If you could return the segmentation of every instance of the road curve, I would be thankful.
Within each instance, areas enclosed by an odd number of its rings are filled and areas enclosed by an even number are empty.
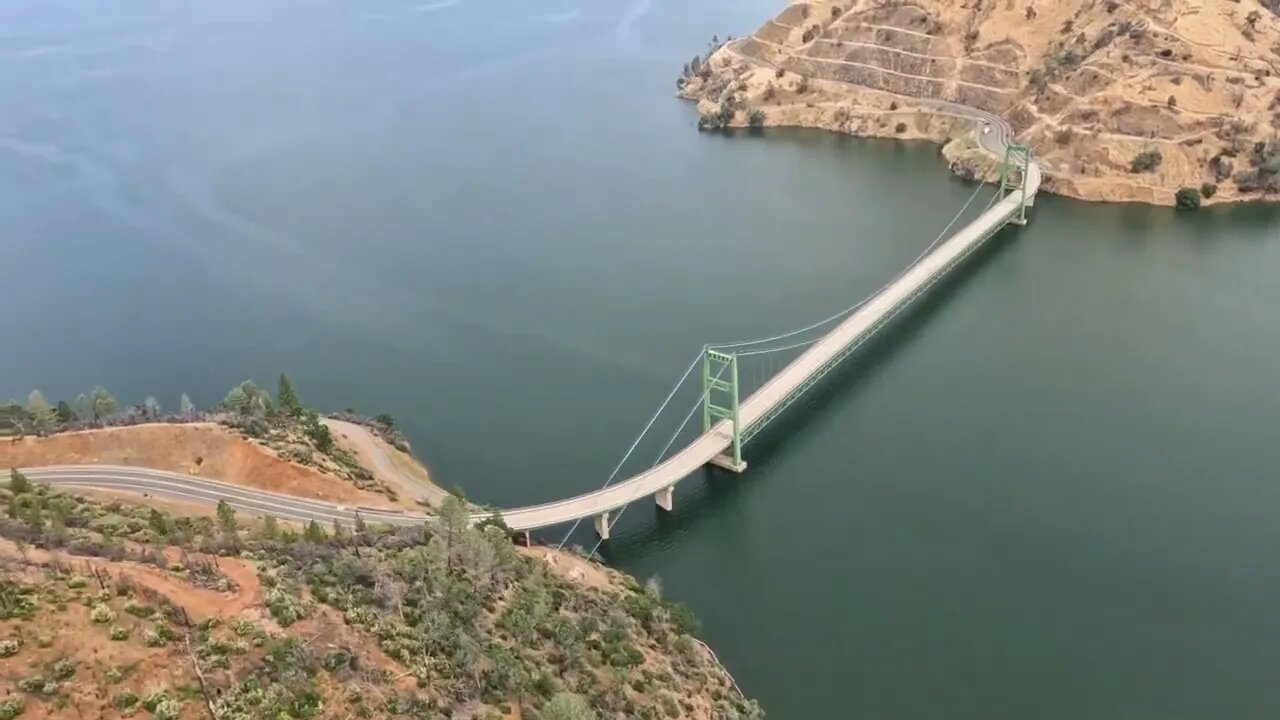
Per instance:
[[[740,418],[744,429],[771,419],[805,389],[809,378],[824,374],[996,231],[1020,213],[1020,195],[1011,193],[925,256],[809,348],[740,405]],[[427,515],[348,506],[290,496],[177,473],[133,467],[89,465],[30,468],[22,471],[35,481],[68,488],[117,490],[211,504],[223,500],[239,510],[288,520],[351,523],[358,512],[366,521],[398,525],[420,524],[428,519]],[[604,515],[644,497],[666,491],[725,451],[731,443],[730,425],[724,420],[677,453],[652,468],[606,487],[563,500],[497,511],[514,531],[537,529]],[[967,116],[991,125],[993,132],[976,134],[981,147],[1001,159],[1014,136],[1005,120],[979,109],[941,101],[926,101],[943,111]],[[1032,159],[1025,170],[1028,199],[1035,196],[1041,182],[1041,169]],[[476,520],[492,513],[486,512],[473,515]]]

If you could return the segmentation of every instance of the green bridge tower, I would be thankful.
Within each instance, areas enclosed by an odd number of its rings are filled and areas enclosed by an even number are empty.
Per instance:
[[[732,425],[732,440],[729,454],[718,456],[711,463],[735,472],[743,472],[747,465],[742,459],[741,447],[743,434],[740,419],[738,355],[718,352],[707,347],[703,359],[703,434],[709,432],[716,421],[725,420]]]

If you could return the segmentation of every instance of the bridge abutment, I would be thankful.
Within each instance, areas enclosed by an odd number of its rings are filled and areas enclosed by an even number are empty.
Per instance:
[[[597,534],[603,540],[608,540],[610,536],[610,512],[605,512],[595,517],[594,523]]]

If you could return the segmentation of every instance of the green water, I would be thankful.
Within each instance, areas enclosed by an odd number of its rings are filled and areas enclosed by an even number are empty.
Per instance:
[[[71,396],[99,382],[134,402],[151,393],[171,407],[183,391],[207,406],[245,376],[267,382],[286,369],[309,403],[395,414],[442,483],[463,485],[473,499],[503,506],[550,499],[598,486],[702,343],[775,333],[829,315],[880,285],[924,249],[974,190],[947,177],[933,147],[780,131],[753,138],[698,135],[692,108],[671,98],[675,70],[714,34],[744,34],[778,9],[764,0],[730,3],[443,0],[433,3],[67,2],[0,6],[0,220],[0,262],[6,281],[0,396]],[[1179,215],[1164,209],[1092,205],[1042,197],[1027,229],[1006,233],[749,447],[747,475],[695,477],[678,488],[675,514],[660,516],[646,500],[627,511],[604,555],[624,571],[661,577],[667,595],[691,603],[722,660],[774,718],[1253,718],[1280,712],[1277,529],[1280,396],[1273,390],[1280,346],[1278,211],[1254,207]]]

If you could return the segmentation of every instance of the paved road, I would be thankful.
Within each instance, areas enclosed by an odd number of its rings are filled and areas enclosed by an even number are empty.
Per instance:
[[[417,524],[426,519],[425,515],[403,513],[359,506],[347,506],[245,487],[185,474],[136,467],[100,465],[33,467],[21,470],[31,481],[67,488],[111,490],[141,494],[181,501],[214,504],[223,499],[237,509],[259,515],[272,515],[285,520],[353,523],[357,511],[366,520],[396,524]],[[9,474],[6,470],[0,477],[8,479]]]

